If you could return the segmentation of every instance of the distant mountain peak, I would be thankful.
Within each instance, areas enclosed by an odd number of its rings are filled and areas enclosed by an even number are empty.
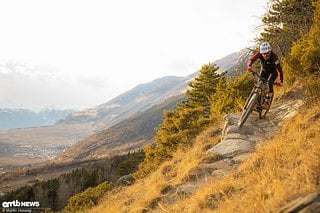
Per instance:
[[[135,113],[139,111],[141,112],[157,104],[159,104],[170,97],[184,93],[185,93],[188,88],[189,83],[198,75],[198,71],[185,77],[169,76],[165,76],[146,83],[140,84],[128,91],[118,96],[107,102],[96,107],[73,113],[59,122],[62,123],[92,123],[97,126],[98,129],[109,127],[120,122]],[[248,50],[244,48],[243,50],[233,53],[214,62],[216,64],[220,67],[220,73],[238,65],[243,59],[243,55],[247,54]]]

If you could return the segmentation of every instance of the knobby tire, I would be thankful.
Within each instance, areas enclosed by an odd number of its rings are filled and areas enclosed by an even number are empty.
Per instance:
[[[249,99],[248,103],[244,109],[241,115],[238,123],[238,127],[241,128],[246,121],[250,114],[253,110],[253,105],[257,102],[258,96],[258,95],[259,94],[255,93],[250,97],[250,101]]]

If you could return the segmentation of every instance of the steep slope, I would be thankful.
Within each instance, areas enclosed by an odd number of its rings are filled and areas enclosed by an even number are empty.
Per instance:
[[[280,99],[275,102],[266,120],[257,119],[258,114],[252,114],[242,130],[236,127],[238,117],[234,115],[227,116],[222,135],[217,127],[212,127],[197,137],[195,145],[190,149],[176,154],[173,159],[160,166],[158,170],[149,176],[140,180],[133,185],[122,189],[117,189],[106,195],[101,205],[92,212],[136,211],[141,208],[150,211],[181,212],[186,211],[196,212],[209,211],[237,212],[241,209],[249,209],[255,212],[261,210],[262,206],[266,210],[276,211],[289,201],[318,189],[316,183],[320,176],[318,169],[320,165],[318,147],[319,133],[319,113],[316,106],[310,109],[302,107],[305,103],[296,96],[300,94],[300,89],[288,93]],[[288,194],[287,188],[291,188]]]
[[[163,116],[163,111],[166,110],[173,109],[176,104],[184,100],[184,94],[172,97],[159,105],[156,105],[143,112],[138,112],[130,117],[119,123],[105,130],[100,131],[81,141],[68,149],[56,160],[57,162],[76,161],[80,161],[100,158],[108,156],[123,154],[134,150],[141,149],[146,143],[151,143],[155,133],[155,128],[162,122]]]

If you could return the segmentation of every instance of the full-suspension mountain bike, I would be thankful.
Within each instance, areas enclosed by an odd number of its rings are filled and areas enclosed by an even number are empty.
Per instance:
[[[259,117],[260,119],[265,118],[265,117],[269,110],[270,109],[273,98],[273,93],[272,95],[268,100],[267,99],[267,95],[269,90],[269,84],[273,84],[275,83],[267,79],[262,78],[260,75],[255,72],[252,72],[253,76],[257,77],[257,82],[250,93],[248,98],[245,103],[243,111],[238,122],[238,127],[241,128],[244,124],[251,113],[253,111],[255,111],[259,113]],[[269,101],[268,102],[269,107],[264,107],[266,101]]]

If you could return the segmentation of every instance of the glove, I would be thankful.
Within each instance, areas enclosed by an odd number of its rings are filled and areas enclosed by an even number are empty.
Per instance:
[[[283,82],[281,81],[279,82],[278,82],[275,84],[279,87],[282,87],[283,86]]]
[[[251,66],[248,66],[247,68],[247,72],[252,72],[253,71]]]

